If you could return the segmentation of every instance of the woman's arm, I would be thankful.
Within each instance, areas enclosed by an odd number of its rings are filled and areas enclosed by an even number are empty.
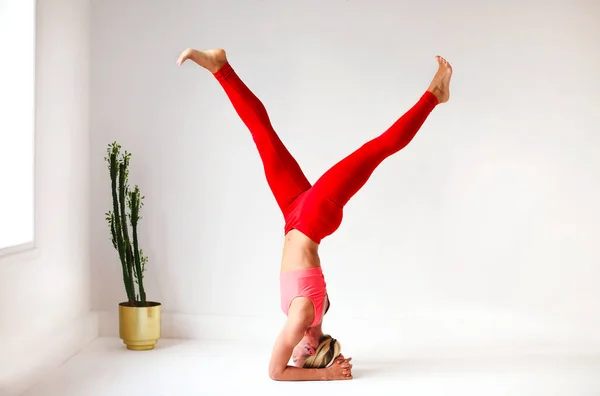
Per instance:
[[[314,317],[314,312],[313,305],[309,301],[303,302],[303,299],[299,298],[293,302],[288,313],[288,318],[283,329],[277,339],[274,346],[269,367],[269,375],[271,379],[279,381],[316,381],[345,380],[352,379],[351,372],[352,366],[350,363],[351,358],[346,360],[342,355],[328,368],[322,368],[318,369],[310,368],[301,368],[293,366],[289,366],[288,363],[295,347],[302,339],[306,331],[312,322]]]
[[[307,381],[328,380],[328,369],[306,369],[288,365],[293,349],[303,338],[307,326],[305,326],[289,318],[276,341],[273,350],[269,367],[269,375],[271,379],[279,381]]]

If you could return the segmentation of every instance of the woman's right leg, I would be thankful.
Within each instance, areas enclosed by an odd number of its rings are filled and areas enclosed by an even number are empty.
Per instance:
[[[288,208],[297,196],[312,187],[297,162],[289,152],[280,139],[272,126],[267,112],[263,104],[251,91],[239,77],[228,62],[224,50],[198,51],[190,49],[183,52],[177,63],[181,65],[185,60],[190,59],[209,70],[216,78],[224,90],[241,119],[250,131],[261,158],[267,182],[280,208],[285,216]]]

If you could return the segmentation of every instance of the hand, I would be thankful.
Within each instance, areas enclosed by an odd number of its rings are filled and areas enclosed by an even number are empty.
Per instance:
[[[352,379],[352,365],[350,362],[352,358],[345,359],[343,355],[339,355],[335,360],[333,364],[328,368],[328,378],[331,380],[348,380]]]

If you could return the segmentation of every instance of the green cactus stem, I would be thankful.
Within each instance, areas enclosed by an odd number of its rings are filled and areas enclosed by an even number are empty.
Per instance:
[[[111,180],[112,210],[106,213],[106,219],[109,226],[112,245],[117,252],[122,266],[122,275],[128,302],[131,306],[146,306],[146,295],[143,283],[143,275],[147,258],[139,247],[138,234],[138,223],[140,219],[140,209],[143,205],[143,197],[140,193],[139,187],[136,185],[133,191],[130,191],[128,182],[129,166],[131,154],[126,151],[122,154],[120,145],[114,142],[108,146],[106,160]],[[131,227],[131,234],[133,242],[130,237],[129,227]],[[139,288],[136,292],[136,283]]]

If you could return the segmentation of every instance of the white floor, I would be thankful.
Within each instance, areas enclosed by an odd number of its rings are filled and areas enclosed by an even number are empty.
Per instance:
[[[190,340],[160,340],[156,350],[147,352],[135,352],[126,350],[118,338],[99,338],[53,373],[49,373],[46,379],[29,390],[24,396],[91,396],[226,395],[304,395],[311,394],[328,395],[339,394],[347,396],[359,395],[486,396],[504,395],[585,396],[600,395],[600,357],[558,357],[445,359],[441,360],[414,357],[390,358],[390,354],[382,354],[367,350],[354,354],[354,381],[289,383],[271,381],[266,374],[270,347],[247,344],[210,343]]]

